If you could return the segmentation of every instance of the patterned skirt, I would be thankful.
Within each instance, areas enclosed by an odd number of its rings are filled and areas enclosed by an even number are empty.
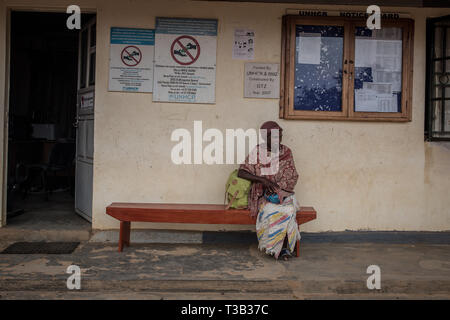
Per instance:
[[[288,247],[291,253],[294,251],[296,243],[300,238],[300,234],[296,219],[296,213],[298,206],[294,194],[285,199],[282,204],[267,203],[262,205],[257,217],[256,228],[259,245],[259,249],[266,252],[267,254],[272,255],[277,259],[283,247],[284,240],[287,235],[288,243]]]

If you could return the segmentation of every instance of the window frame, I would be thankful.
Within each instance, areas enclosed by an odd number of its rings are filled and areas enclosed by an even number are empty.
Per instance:
[[[435,77],[434,68],[434,64],[441,59],[448,57],[444,55],[439,58],[434,58],[435,46],[435,30],[434,23],[444,21],[450,19],[450,15],[446,15],[441,17],[431,18],[427,18],[426,25],[426,64],[427,71],[426,72],[426,90],[425,119],[424,123],[425,127],[424,134],[426,141],[450,141],[450,137],[439,137],[435,136],[435,132],[433,130],[433,96],[434,84],[433,77]],[[443,95],[441,98],[445,99],[445,94],[443,91]],[[446,131],[441,130],[441,134]],[[450,47],[450,43],[446,45]],[[445,50],[444,46],[442,49]],[[442,100],[444,106],[444,101]],[[449,64],[450,60],[448,60]]]
[[[295,15],[284,15],[282,21],[282,44],[280,100],[280,108],[279,117],[284,119],[299,120],[329,120],[374,121],[406,122],[412,120],[412,98],[413,60],[414,46],[413,42],[414,32],[414,20],[410,19],[382,20],[382,27],[402,27],[402,95],[401,112],[354,112],[354,83],[355,37],[355,27],[360,26],[366,26],[366,19],[334,17],[306,18]],[[300,24],[305,25],[331,25],[344,27],[342,93],[342,111],[326,111],[294,110],[294,75],[295,69],[291,67],[295,62],[296,37],[295,26]]]

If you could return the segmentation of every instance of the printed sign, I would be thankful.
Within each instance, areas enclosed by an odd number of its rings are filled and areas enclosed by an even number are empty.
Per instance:
[[[150,29],[122,28],[113,27],[111,30],[110,55],[109,91],[132,92],[152,92],[153,86],[153,71],[154,49],[154,30]]]
[[[233,59],[252,60],[254,59],[254,31],[252,30],[240,29],[236,29],[234,33],[233,55],[232,56]]]
[[[294,15],[298,15],[302,17],[342,17],[363,18],[367,19],[370,14],[365,11],[359,11],[337,10],[328,10],[306,9],[287,9],[285,14]],[[408,13],[394,12],[383,12],[381,15],[381,19],[386,19],[393,20],[403,18],[409,18],[412,16]]]
[[[141,61],[142,59],[142,53],[138,47],[134,46],[126,46],[122,51],[121,58],[123,63],[128,66],[131,67],[137,66]]]
[[[94,107],[94,91],[89,91],[91,92],[84,93],[80,95],[80,106],[82,109],[86,108],[90,108]]]
[[[246,98],[274,98],[278,99],[280,96],[280,81],[279,64],[275,63],[245,63],[245,73],[244,96]]]
[[[179,37],[173,41],[170,52],[174,61],[181,65],[190,65],[194,63],[199,58],[200,54],[200,46],[198,42],[195,38],[190,36],[185,35]]]
[[[215,103],[215,95],[216,59],[217,35],[217,20],[207,19],[173,18],[156,18],[155,43],[155,61],[154,70],[153,101],[189,103]]]

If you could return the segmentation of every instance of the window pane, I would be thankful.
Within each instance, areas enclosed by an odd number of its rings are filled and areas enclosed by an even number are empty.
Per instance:
[[[446,29],[446,57],[450,57],[450,29],[448,26]]]
[[[81,34],[81,56],[80,77],[80,88],[85,88],[86,86],[86,79],[87,51],[87,41],[88,39],[87,34],[87,30],[84,30]]]
[[[441,98],[442,96],[442,92],[446,93],[445,94],[445,98],[450,98],[450,86],[443,86],[437,85],[439,86],[435,86],[435,91],[434,89],[432,98]]]
[[[432,97],[430,98],[440,98],[442,95],[442,91],[440,90],[442,90],[440,86],[435,86],[434,90],[432,90]]]
[[[450,57],[449,59],[445,59],[439,60],[434,62],[435,68],[435,73],[438,74],[446,73],[450,73]],[[445,64],[445,68],[444,66]],[[450,44],[449,45],[450,47]]]
[[[442,73],[435,76],[435,84],[443,86],[448,85],[450,85],[450,74]]]
[[[296,25],[296,32],[295,72],[294,93],[294,110],[329,111],[342,111],[342,81],[343,59],[343,44],[344,28],[340,26],[326,26]]]
[[[448,136],[449,136],[450,130],[450,100],[445,100],[445,105],[444,126],[444,131],[446,131],[447,135]]]
[[[92,47],[96,46],[96,24],[93,24],[91,27],[91,33],[90,37],[91,35],[90,42],[90,47]]]
[[[444,30],[440,27],[436,27],[435,30],[435,39],[434,54],[434,58],[438,58],[442,57],[442,30]]]
[[[450,100],[445,100],[444,114],[442,114],[442,101],[435,101],[433,104],[433,114],[432,125],[433,137],[438,138],[450,138]]]
[[[89,77],[89,85],[94,85],[95,83],[95,64],[96,54],[95,52],[90,55],[90,60]]]
[[[442,73],[443,71],[442,67],[443,65],[442,61],[440,60],[434,62],[435,67],[434,72],[437,73]]]
[[[433,104],[432,124],[432,128],[433,132],[437,132],[441,131],[441,101],[434,101]]]
[[[384,27],[378,30],[371,30],[364,27],[357,27],[355,31],[355,67],[354,90],[354,108],[355,112],[401,112],[402,69],[402,28],[390,28]]]

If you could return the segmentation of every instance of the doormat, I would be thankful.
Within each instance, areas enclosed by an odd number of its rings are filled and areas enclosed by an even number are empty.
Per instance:
[[[16,242],[9,246],[0,253],[2,254],[71,254],[78,246],[81,242]]]

